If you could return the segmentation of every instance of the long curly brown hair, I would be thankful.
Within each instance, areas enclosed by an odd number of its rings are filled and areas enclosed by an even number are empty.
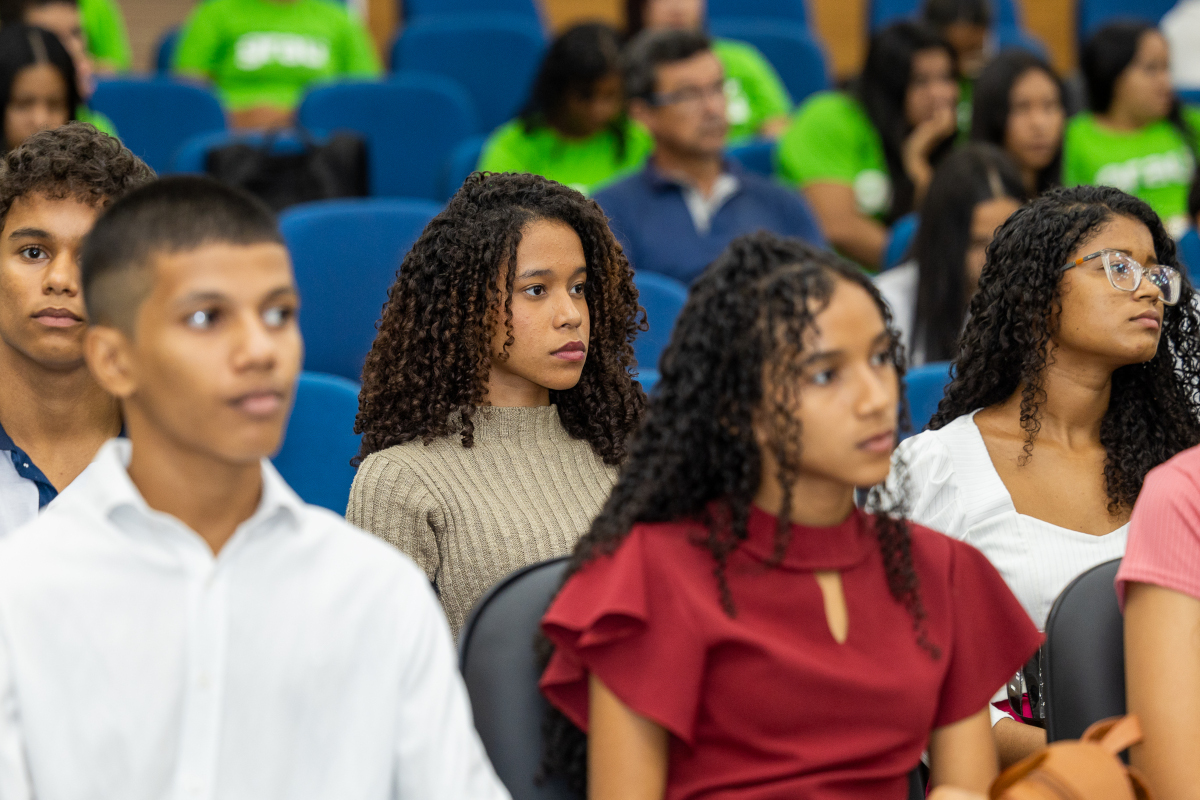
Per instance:
[[[581,239],[588,269],[585,294],[590,316],[588,354],[579,382],[570,390],[549,392],[564,427],[572,437],[586,441],[606,464],[618,465],[626,455],[626,439],[640,421],[646,402],[645,393],[629,372],[635,362],[632,341],[647,326],[628,262],[598,205],[574,190],[536,175],[507,173],[474,173],[428,226],[405,257],[382,313],[379,331],[365,365],[355,430],[363,435],[359,459],[391,446],[419,439],[425,442],[458,433],[465,448],[473,446],[474,412],[483,405],[490,366],[492,333],[502,324],[509,334],[506,348],[514,343],[512,317],[513,268],[524,228],[536,220],[555,220],[569,225]]]

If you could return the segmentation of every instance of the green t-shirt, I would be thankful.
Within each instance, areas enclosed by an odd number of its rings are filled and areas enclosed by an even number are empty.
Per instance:
[[[79,0],[81,24],[86,37],[89,52],[100,66],[119,71],[129,71],[132,66],[132,54],[125,22],[120,9],[113,0]]]
[[[174,70],[182,73],[202,75],[214,83],[225,105],[233,111],[262,106],[290,109],[298,105],[306,89],[314,82],[348,76],[369,78],[380,75],[381,67],[364,25],[342,5],[331,0],[294,0],[282,3],[269,0],[207,0],[196,7],[183,30],[175,56]]]
[[[732,40],[716,39],[713,43],[713,51],[722,64],[725,74],[725,86],[727,97],[727,113],[730,126],[728,137],[731,143],[756,135],[764,123],[787,115],[791,110],[791,99],[775,69],[757,49],[746,43]]]
[[[510,121],[493,132],[484,145],[478,168],[485,171],[533,173],[570,186],[585,194],[589,194],[641,167],[653,150],[653,137],[643,126],[631,120],[623,122],[625,143],[623,155],[619,153],[617,135],[613,130],[606,129],[584,140],[566,139],[548,126],[539,126],[526,134],[522,119]]]
[[[891,201],[892,188],[881,139],[861,105],[850,95],[840,92],[823,92],[812,96],[797,111],[779,143],[777,171],[784,181],[801,188],[816,183],[844,184],[853,188],[859,211],[865,215],[881,219],[887,214]]]
[[[1155,211],[1173,236],[1181,236],[1190,223],[1187,216],[1187,198],[1196,160],[1179,130],[1165,119],[1133,132],[1116,131],[1101,125],[1092,112],[1077,114],[1070,121],[1065,132],[1063,162],[1063,182],[1068,186],[1085,184],[1113,186],[1136,196],[1148,203]],[[1200,133],[1200,112],[1191,108],[1184,108],[1185,119],[1195,132]]]
[[[84,105],[79,105],[76,110],[76,120],[82,122],[90,124],[99,131],[114,137],[119,138],[117,131],[114,124],[107,116]]]

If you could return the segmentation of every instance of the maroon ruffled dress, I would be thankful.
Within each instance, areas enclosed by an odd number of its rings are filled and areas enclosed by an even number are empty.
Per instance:
[[[705,531],[696,521],[636,525],[615,553],[590,562],[567,582],[543,619],[543,628],[557,648],[539,684],[550,701],[586,732],[588,720],[588,674],[593,673],[633,711],[662,725],[670,734],[667,800],[704,797],[751,799],[875,800],[907,797],[907,775],[917,763],[932,731],[983,710],[992,696],[1041,644],[1040,633],[987,559],[973,547],[914,524],[910,525],[914,566],[919,577],[926,638],[941,651],[936,659],[919,643],[911,614],[889,593],[872,517],[857,510],[842,524],[828,528],[792,526],[791,543],[780,566],[765,567],[773,551],[776,518],[754,508],[745,540],[729,558],[726,575],[737,614],[731,618],[722,610],[711,554],[701,544]],[[847,640],[839,645],[828,628],[822,595],[812,572],[839,570],[850,619]]]

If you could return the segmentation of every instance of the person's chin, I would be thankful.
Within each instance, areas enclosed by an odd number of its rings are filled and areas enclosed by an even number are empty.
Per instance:
[[[564,364],[542,376],[538,383],[551,391],[564,391],[574,388],[578,383],[582,375],[583,363],[573,364]]]

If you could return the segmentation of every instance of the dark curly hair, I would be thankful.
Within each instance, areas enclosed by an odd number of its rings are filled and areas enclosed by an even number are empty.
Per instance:
[[[476,173],[471,175],[443,211],[430,222],[403,261],[383,311],[379,331],[365,364],[355,431],[363,434],[359,459],[391,446],[419,439],[426,442],[459,432],[464,448],[473,446],[474,413],[484,402],[491,359],[491,335],[498,325],[505,325],[512,345],[511,303],[515,270],[504,270],[504,264],[515,264],[523,229],[534,220],[556,220],[569,225],[580,237],[586,259],[585,295],[591,320],[588,353],[579,382],[570,390],[549,392],[565,430],[574,438],[585,440],[605,463],[615,465],[624,461],[627,438],[641,419],[646,395],[629,373],[635,361],[631,342],[646,325],[629,264],[598,205],[578,192],[534,174]],[[498,285],[502,271],[507,286],[501,291]]]
[[[35,134],[0,158],[0,227],[15,200],[31,194],[39,194],[51,199],[71,198],[101,210],[135,188],[152,182],[155,177],[154,171],[113,137],[101,132],[88,123],[72,122],[59,128]]]
[[[1021,391],[1020,424],[1026,435],[1023,460],[1031,459],[1040,424],[1040,409],[1045,400],[1044,381],[1055,317],[1061,310],[1062,266],[1108,222],[1119,215],[1142,223],[1152,234],[1157,262],[1180,269],[1184,279],[1179,304],[1165,307],[1159,348],[1151,361],[1122,367],[1113,372],[1110,403],[1101,423],[1100,439],[1107,452],[1104,474],[1110,511],[1134,505],[1147,472],[1200,440],[1200,322],[1192,286],[1177,261],[1175,244],[1153,210],[1144,202],[1112,187],[1079,186],[1052,190],[1015,212],[998,230],[987,251],[987,261],[963,331],[951,381],[929,426],[937,430],[962,415],[1003,402]]]
[[[711,552],[716,586],[727,615],[736,616],[736,598],[731,596],[724,572],[729,557],[746,538],[752,500],[759,486],[763,459],[753,431],[756,421],[766,422],[784,496],[770,567],[782,561],[790,538],[789,517],[797,499],[789,491],[800,471],[801,427],[794,414],[807,334],[840,280],[862,287],[874,301],[891,335],[889,356],[902,383],[905,359],[887,307],[871,281],[857,268],[829,252],[763,232],[737,238],[694,284],[660,363],[661,377],[616,486],[591,528],[576,546],[567,577],[593,559],[616,551],[634,524],[696,518],[708,531],[697,543]],[[910,532],[905,518],[906,468],[899,462],[892,483],[871,488],[868,503],[876,510],[876,530],[890,592],[910,612],[919,642],[936,658],[938,649],[925,639],[918,579],[912,562]],[[586,737],[562,715],[552,710],[546,718],[543,772],[562,776],[580,793],[586,784]],[[546,660],[550,649],[544,637],[539,643],[540,656]],[[764,384],[777,388],[766,394]]]

